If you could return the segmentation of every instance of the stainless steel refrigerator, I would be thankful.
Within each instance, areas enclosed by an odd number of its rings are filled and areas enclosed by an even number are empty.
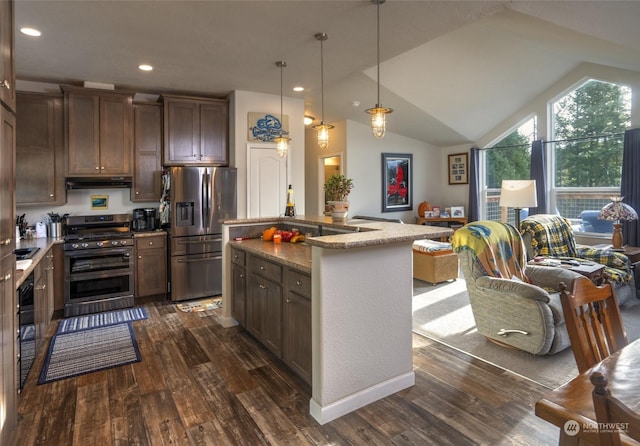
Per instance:
[[[165,172],[163,197],[168,197],[170,209],[169,216],[170,298],[173,302],[220,295],[222,291],[222,220],[236,218],[237,192],[237,172],[235,168],[217,167],[171,167]]]

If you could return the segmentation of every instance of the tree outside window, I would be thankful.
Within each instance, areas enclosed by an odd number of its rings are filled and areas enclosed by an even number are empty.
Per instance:
[[[608,196],[619,195],[621,179],[623,144],[623,132],[630,124],[631,98],[631,89],[624,86],[593,80],[589,80],[552,104],[553,114],[553,138],[556,142],[551,145],[553,156],[554,187],[551,201],[560,214],[571,219],[579,219],[582,211],[589,210],[596,211],[610,201]]]

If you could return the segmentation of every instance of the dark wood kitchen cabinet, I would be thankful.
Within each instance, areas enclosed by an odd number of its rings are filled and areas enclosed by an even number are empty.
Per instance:
[[[15,93],[14,36],[14,1],[4,0],[0,2],[0,101],[10,110],[15,112],[15,102],[16,98]]]
[[[166,295],[167,291],[167,256],[166,243],[167,235],[164,231],[155,233],[146,233],[134,235],[135,245],[135,298],[159,295]]]
[[[270,350],[280,358],[282,354],[282,266],[253,255],[249,255],[248,262],[249,267],[247,305],[246,310],[247,330],[259,340]]]
[[[169,95],[163,95],[162,100],[164,104],[164,165],[204,164],[228,165],[228,142],[229,112],[228,101],[224,99],[199,98]]]
[[[53,253],[50,248],[45,255],[38,263],[34,270],[34,316],[36,352],[39,350],[45,337],[48,327],[53,315],[54,298],[53,293]]]
[[[38,205],[42,204],[61,205],[66,203],[66,197],[64,181],[65,173],[64,162],[65,158],[64,147],[63,100],[61,95],[18,92],[16,96],[16,119],[19,124],[16,130],[16,204],[23,205]]]
[[[285,271],[285,300],[283,306],[283,360],[306,382],[311,384],[312,369],[311,294],[311,276],[296,270],[288,268]]]
[[[231,248],[231,259],[232,291],[232,316],[241,326],[245,326],[246,322],[247,279],[246,268],[246,256],[243,251]]]
[[[133,111],[132,94],[127,92],[105,91],[75,87],[63,86],[65,117],[65,139],[67,150],[67,176],[133,176],[133,156],[132,143]]]
[[[161,194],[162,154],[162,105],[155,103],[133,103],[134,126],[133,138],[134,164],[133,184],[131,191],[131,202],[155,202],[159,201]]]
[[[255,254],[248,254],[238,248],[231,248],[232,290],[232,314],[236,321],[281,359],[299,376],[307,383],[311,384],[312,375],[311,288],[311,278],[310,274],[273,262]]]

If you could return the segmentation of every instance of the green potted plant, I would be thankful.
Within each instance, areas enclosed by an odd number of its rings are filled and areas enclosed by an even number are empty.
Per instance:
[[[324,184],[324,188],[327,200],[328,209],[334,221],[344,221],[346,220],[349,207],[348,197],[353,187],[353,180],[341,174],[335,174],[328,179]]]

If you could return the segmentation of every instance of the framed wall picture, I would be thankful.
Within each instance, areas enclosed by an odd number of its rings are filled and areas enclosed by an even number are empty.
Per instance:
[[[449,185],[460,184],[468,184],[468,153],[460,153],[456,154],[450,154],[448,157],[448,167]]]
[[[108,202],[109,196],[107,195],[92,195],[90,196],[91,204],[91,209],[94,210],[107,210],[108,208]]]
[[[390,212],[412,210],[413,195],[412,186],[412,154],[382,153],[382,212]]]

